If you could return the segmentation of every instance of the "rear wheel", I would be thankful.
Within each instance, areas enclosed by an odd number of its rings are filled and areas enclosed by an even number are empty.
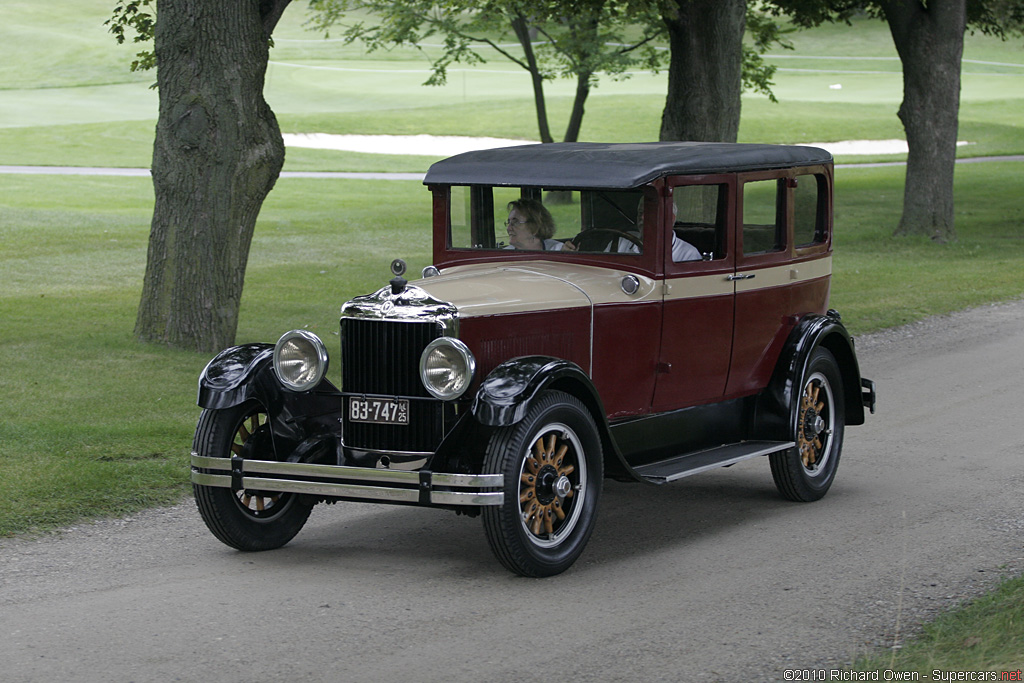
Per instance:
[[[582,403],[570,395],[555,390],[542,394],[519,423],[496,431],[489,442],[485,458],[485,471],[504,474],[504,505],[484,508],[483,519],[488,541],[497,558],[506,568],[520,575],[535,577],[551,576],[565,571],[581,554],[593,530],[603,479],[603,463],[600,439],[592,417]]]
[[[209,530],[222,542],[239,550],[256,551],[277,548],[286,544],[302,529],[313,507],[296,494],[269,492],[254,490],[233,491],[227,488],[193,485],[193,489],[198,509]],[[198,422],[193,448],[200,456],[229,458],[233,455],[251,459],[274,460],[268,415],[259,404],[250,402],[224,410],[204,410]]]
[[[801,383],[801,391],[794,418],[796,447],[769,456],[774,480],[781,495],[790,500],[805,502],[817,500],[824,496],[833,482],[839,462],[844,433],[845,419],[842,379],[835,358],[827,349],[819,348],[812,355]]]

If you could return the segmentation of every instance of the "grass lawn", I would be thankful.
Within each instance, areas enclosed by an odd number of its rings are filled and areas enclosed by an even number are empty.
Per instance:
[[[860,658],[854,663],[853,670],[861,672],[884,672],[889,671],[916,672],[922,675],[918,680],[938,680],[931,677],[934,671],[951,672],[993,672],[998,676],[987,680],[1022,681],[1021,673],[1024,663],[1024,577],[1005,581],[993,592],[970,602],[959,609],[945,613],[924,627],[922,634],[891,653]],[[946,678],[942,680],[973,680],[969,678]]]

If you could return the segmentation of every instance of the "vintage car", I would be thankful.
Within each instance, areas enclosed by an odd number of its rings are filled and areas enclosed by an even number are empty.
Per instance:
[[[433,262],[414,283],[403,278],[404,262],[395,260],[389,285],[343,304],[340,316],[340,389],[325,378],[329,353],[324,341],[304,329],[287,332],[274,344],[246,344],[226,350],[209,362],[199,381],[200,416],[191,459],[195,497],[202,517],[217,539],[240,550],[260,550],[280,547],[296,536],[316,502],[358,501],[429,506],[482,517],[486,538],[501,564],[522,576],[550,576],[564,571],[580,556],[594,528],[604,477],[655,485],[765,455],[778,491],[793,502],[823,497],[835,478],[846,425],[861,425],[876,402],[874,384],[861,377],[852,338],[829,303],[832,263],[833,162],[829,152],[809,147],[754,144],[667,142],[627,144],[579,143],[528,145],[461,154],[434,164],[423,179],[433,196]]]

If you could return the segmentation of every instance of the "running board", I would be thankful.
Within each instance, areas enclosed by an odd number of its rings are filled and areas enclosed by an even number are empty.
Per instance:
[[[796,446],[795,442],[773,441],[743,441],[678,456],[665,460],[633,468],[644,480],[657,484],[664,484],[681,478],[713,469],[730,465],[754,457],[783,451]]]

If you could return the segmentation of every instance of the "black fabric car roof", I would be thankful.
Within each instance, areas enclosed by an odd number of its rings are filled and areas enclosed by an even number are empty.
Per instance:
[[[533,186],[549,188],[634,188],[663,176],[760,170],[831,163],[832,154],[815,147],[757,144],[697,142],[651,142],[647,143],[561,143],[535,144],[475,151],[460,154],[433,164],[425,175],[424,184],[455,185]]]

